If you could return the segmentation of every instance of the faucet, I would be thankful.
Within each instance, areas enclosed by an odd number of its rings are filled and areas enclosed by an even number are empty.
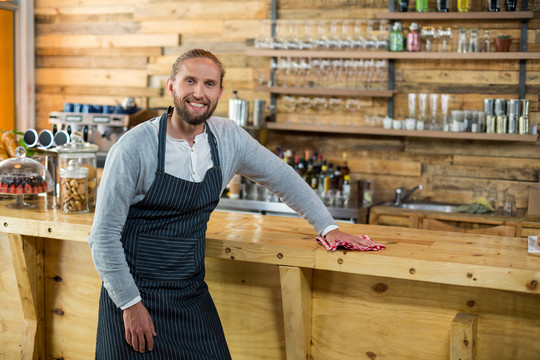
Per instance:
[[[407,200],[412,194],[414,192],[417,190],[421,190],[423,189],[423,185],[419,185],[413,188],[403,195],[403,188],[397,188],[396,191],[396,197],[394,202],[394,206],[398,206],[403,202]]]

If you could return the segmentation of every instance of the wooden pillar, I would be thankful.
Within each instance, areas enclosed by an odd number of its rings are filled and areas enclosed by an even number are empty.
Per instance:
[[[311,324],[312,298],[311,294],[312,270],[310,269],[296,267],[280,266],[280,278],[284,319],[287,360],[304,360],[310,358],[311,331]]]
[[[24,323],[21,348],[21,359],[27,360],[40,359],[45,359],[45,355],[44,310],[44,293],[43,270],[43,240],[40,238],[31,237],[14,234],[8,234],[10,246],[23,313]]]
[[[475,358],[477,323],[477,315],[464,313],[458,313],[455,317],[451,325],[450,344],[450,360],[474,360]]]

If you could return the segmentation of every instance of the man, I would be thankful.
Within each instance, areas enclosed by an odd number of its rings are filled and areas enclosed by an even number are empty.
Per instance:
[[[231,359],[218,315],[204,280],[204,257],[206,224],[227,183],[237,173],[245,175],[267,187],[308,221],[331,245],[340,239],[366,246],[373,245],[370,241],[339,231],[335,222],[313,190],[286,164],[261,145],[232,121],[212,116],[223,91],[222,82],[225,71],[220,61],[208,51],[196,49],[179,56],[173,67],[165,88],[175,104],[163,116],[149,120],[126,133],[111,149],[108,155],[98,195],[95,217],[89,241],[95,265],[103,281],[100,304],[96,352],[96,358],[118,360],[145,357],[159,359]]]

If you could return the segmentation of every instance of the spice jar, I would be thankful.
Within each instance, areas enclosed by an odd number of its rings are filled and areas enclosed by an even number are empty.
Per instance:
[[[60,206],[62,212],[71,213],[83,213],[89,211],[88,202],[88,168],[84,167],[81,167],[79,161],[70,159],[68,167],[60,169]]]
[[[71,160],[76,160],[79,164],[81,168],[88,168],[88,204],[90,208],[96,207],[95,206],[97,187],[97,155],[98,147],[97,145],[84,142],[82,134],[80,132],[76,132],[71,135],[71,142],[57,148],[58,154],[58,161],[59,171],[68,167]]]

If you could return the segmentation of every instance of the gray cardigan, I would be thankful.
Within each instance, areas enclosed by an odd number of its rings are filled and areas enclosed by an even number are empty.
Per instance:
[[[130,206],[142,200],[153,182],[157,165],[158,140],[154,127],[149,120],[135,127],[123,135],[109,151],[97,196],[97,203],[94,220],[89,239],[89,243],[95,266],[112,300],[119,307],[140,295],[127,264],[121,242],[121,234]],[[229,119],[213,117],[206,121],[217,141],[222,174],[222,192],[235,173],[242,174],[261,184],[276,194],[290,207],[309,222],[319,235],[328,225],[336,225],[331,215],[314,191],[296,173],[294,169],[261,145],[244,130]]]

